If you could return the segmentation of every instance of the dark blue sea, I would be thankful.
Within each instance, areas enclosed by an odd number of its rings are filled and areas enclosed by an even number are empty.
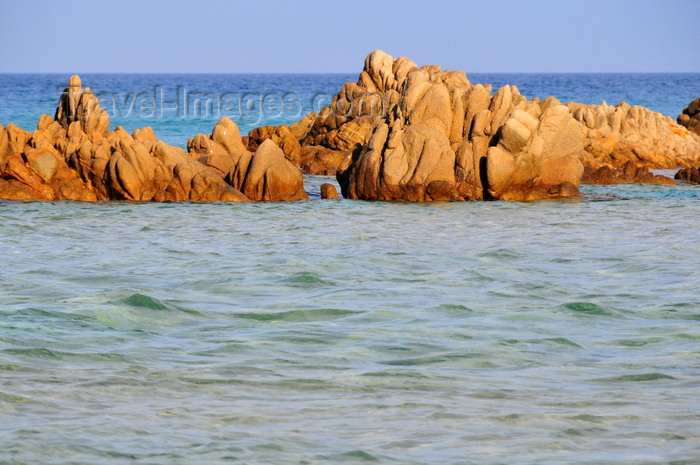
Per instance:
[[[23,202],[0,200],[0,464],[8,464],[630,464],[696,464],[700,454],[700,186],[581,186],[585,197],[568,201],[403,203],[319,200],[319,185],[334,178],[306,177],[311,201],[248,204]],[[257,125],[291,123],[331,98],[352,75],[84,75],[80,76],[101,100],[115,127],[153,126],[158,137],[179,147],[197,133],[210,133],[218,117],[229,116],[246,132]],[[516,84],[527,98],[555,96],[564,101],[641,104],[674,118],[700,91],[700,74],[481,75],[468,75],[473,83]],[[0,75],[0,122],[34,130],[40,113],[52,114],[69,75]]]

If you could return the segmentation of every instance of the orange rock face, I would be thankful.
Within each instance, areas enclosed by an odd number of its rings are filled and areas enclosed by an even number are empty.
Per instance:
[[[109,133],[109,115],[100,109],[98,101],[89,89],[82,89],[79,77],[73,76],[60,99],[55,118],[42,115],[33,135],[13,125],[0,129],[0,197],[23,200],[46,200],[67,199],[87,201],[106,200],[151,201],[205,201],[295,200],[306,197],[301,173],[287,161],[279,149],[248,152],[242,142],[238,128],[231,120],[224,118],[215,127],[211,135],[197,135],[187,143],[190,153],[157,140],[151,128],[136,129],[132,136],[119,126]]]
[[[507,200],[524,200],[575,195],[582,174],[583,136],[580,126],[565,107],[553,99],[542,102],[531,101],[522,96],[514,86],[504,86],[492,97],[490,88],[471,84],[462,72],[442,71],[436,66],[419,67],[406,58],[394,59],[380,51],[374,51],[365,62],[365,68],[356,85],[346,85],[345,95],[360,94],[358,87],[369,93],[379,93],[386,106],[386,116],[372,119],[369,139],[362,145],[359,135],[352,155],[344,159],[338,170],[338,179],[345,197],[364,199],[421,201],[502,199]],[[358,115],[352,121],[360,120],[369,116]],[[338,131],[338,135],[344,130],[344,124]]]
[[[671,168],[694,165],[700,158],[700,139],[683,127],[677,124],[669,117],[640,106],[631,106],[623,102],[613,107],[606,104],[596,105],[586,105],[575,103],[566,104],[575,119],[581,123],[584,133],[584,147],[586,151],[583,161],[585,165],[597,168],[604,165],[620,168],[629,162],[649,168]]]

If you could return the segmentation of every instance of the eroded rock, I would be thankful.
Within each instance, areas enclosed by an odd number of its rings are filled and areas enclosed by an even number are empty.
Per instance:
[[[4,128],[0,125],[0,197],[24,200],[44,200],[67,199],[88,201],[103,200],[148,201],[220,201],[287,200],[305,198],[302,175],[284,156],[281,150],[262,144],[254,154],[245,149],[237,125],[227,118],[220,119],[210,135],[198,135],[188,141],[189,153],[158,140],[151,128],[140,128],[130,135],[120,126],[109,132],[109,119],[107,113],[100,110],[99,102],[88,88],[83,89],[79,76],[74,76],[60,98],[55,119],[42,114],[33,135],[11,124]]]
[[[372,128],[368,140],[342,161],[337,175],[344,197],[374,200],[405,200],[414,201],[503,199],[508,200],[524,200],[575,195],[582,173],[583,133],[565,106],[549,101],[541,105],[522,96],[514,86],[504,86],[492,97],[488,88],[471,84],[462,72],[442,71],[436,66],[419,67],[405,58],[394,59],[381,52],[373,52],[367,60],[357,85],[367,92],[379,92],[388,106],[385,117],[372,120]],[[361,93],[356,87],[346,84],[345,93]]]
[[[700,140],[685,128],[676,123],[669,117],[640,106],[631,106],[624,102],[613,107],[604,103],[600,105],[586,105],[568,102],[567,106],[576,120],[580,122],[584,131],[584,146],[586,153],[583,160],[585,165],[596,168],[606,165],[613,167],[621,167],[629,162],[649,168],[674,168],[680,166],[689,166],[697,162],[700,157]]]

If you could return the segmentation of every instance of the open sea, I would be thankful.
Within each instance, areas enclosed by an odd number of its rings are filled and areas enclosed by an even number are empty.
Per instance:
[[[334,178],[307,176],[311,201],[248,204],[23,202],[0,200],[0,464],[506,464],[700,464],[700,186],[582,186],[583,199],[524,203],[488,202],[391,203],[320,199],[320,184]],[[197,133],[209,133],[220,116],[230,116],[245,132],[258,125],[290,123],[329,100],[352,75],[85,75],[81,76],[102,101],[113,122],[128,130],[151,125],[158,137],[179,147]],[[563,101],[641,104],[674,118],[700,91],[700,74],[467,75],[473,83],[516,84],[527,98],[555,95]],[[34,130],[40,113],[52,114],[69,75],[0,75],[0,122]]]

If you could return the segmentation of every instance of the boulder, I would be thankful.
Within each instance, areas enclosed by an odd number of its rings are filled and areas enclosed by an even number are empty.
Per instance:
[[[323,147],[343,154],[337,173],[344,194],[357,198],[395,200],[432,200],[438,198],[525,200],[535,198],[575,195],[585,166],[620,168],[631,162],[635,167],[666,168],[696,165],[700,159],[700,138],[665,116],[642,107],[621,103],[616,106],[569,103],[564,106],[555,98],[527,100],[515,86],[504,86],[493,95],[491,86],[471,85],[463,72],[442,71],[436,66],[418,66],[403,56],[395,60],[384,52],[376,51],[370,54],[356,83],[347,83],[327,107],[321,109],[301,142],[301,147]],[[436,150],[448,147],[454,154],[454,180],[444,175]],[[700,112],[700,97],[688,106],[679,120],[688,121]],[[425,153],[414,145],[426,140]],[[429,165],[432,177],[422,177]],[[428,185],[433,182],[432,195],[426,194]],[[649,182],[652,178],[640,175],[636,178]]]
[[[241,188],[243,193],[252,199],[273,201],[274,200],[283,200],[290,201],[294,200],[309,199],[303,188],[303,177],[300,171],[286,159],[282,150],[271,140],[264,140],[252,156],[246,161],[247,167]]]
[[[687,182],[694,184],[700,184],[700,168],[696,167],[688,167],[690,168],[685,168],[678,171],[675,176],[675,179]]]
[[[333,184],[329,183],[323,183],[320,188],[321,198],[324,199],[337,199],[339,198],[337,190]]]
[[[215,126],[211,135],[199,134],[188,140],[187,144],[188,152],[199,155],[216,154],[240,154],[247,151],[241,139],[240,132],[237,125],[233,121],[226,117],[219,120]]]
[[[330,149],[323,146],[310,145],[302,147],[299,154],[298,162],[298,166],[304,174],[319,175],[335,175],[338,167],[347,156],[349,155],[350,151],[336,150]]]
[[[684,108],[682,113],[677,118],[677,123],[686,128],[693,133],[700,136],[700,97],[696,97],[688,106]]]
[[[80,76],[74,75],[70,77],[69,86],[62,92],[54,118],[64,129],[68,129],[71,124],[75,122],[79,123],[80,129],[90,137],[93,133],[107,134],[109,127],[109,118],[107,112],[100,109],[99,102],[97,98],[88,87],[83,90]]]
[[[255,151],[264,140],[272,140],[277,146],[281,148],[287,159],[305,174],[320,175],[335,175],[337,168],[349,151],[345,147],[353,147],[360,146],[365,140],[364,134],[371,128],[367,126],[360,130],[351,122],[344,125],[341,131],[330,133],[325,137],[308,137],[309,131],[318,115],[311,112],[300,121],[289,126],[264,126],[255,128],[249,132],[248,136],[242,138],[244,144],[249,151]],[[353,134],[363,134],[359,139]]]

